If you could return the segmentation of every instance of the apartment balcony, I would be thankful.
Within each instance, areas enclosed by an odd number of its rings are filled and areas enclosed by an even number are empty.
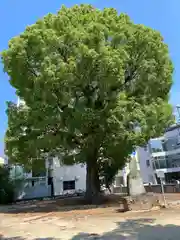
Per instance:
[[[152,157],[152,162],[154,171],[155,170],[164,169],[165,171],[165,168],[167,172],[174,172],[179,171],[180,167],[180,152],[178,153],[165,154],[167,153],[166,151],[164,155],[157,155]]]
[[[154,157],[169,155],[177,154],[180,153],[180,136],[178,135],[174,135],[176,136],[165,138],[166,137],[154,139],[150,140],[150,145],[151,155]]]

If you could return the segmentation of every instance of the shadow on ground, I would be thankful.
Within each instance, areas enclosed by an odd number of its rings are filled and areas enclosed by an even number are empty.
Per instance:
[[[117,222],[117,228],[114,230],[110,232],[105,233],[102,235],[93,235],[95,236],[85,233],[80,233],[72,238],[71,240],[93,239],[106,240],[175,240],[179,239],[180,233],[180,226],[172,225],[174,224],[168,225],[152,225],[156,223],[154,219],[137,219],[135,220],[128,220],[124,222]]]
[[[109,195],[103,199],[102,203],[98,205],[88,205],[84,197],[75,197],[63,199],[46,200],[38,201],[40,200],[28,202],[23,202],[11,205],[1,206],[0,204],[0,213],[12,214],[23,213],[41,213],[60,212],[65,212],[74,210],[78,210],[91,209],[101,207],[117,206],[123,209],[124,207],[124,197],[117,195],[113,195]]]
[[[81,233],[68,240],[94,240],[92,239],[101,240],[178,240],[180,235],[180,226],[172,225],[174,224],[166,225],[155,225],[155,220],[153,219],[148,219],[140,218],[142,219],[128,220],[124,222],[116,222],[117,226],[115,230],[100,235],[93,233]],[[6,238],[2,236],[0,239],[3,240],[24,240],[27,238],[16,237],[10,238]],[[63,240],[60,238],[36,238],[32,240]]]

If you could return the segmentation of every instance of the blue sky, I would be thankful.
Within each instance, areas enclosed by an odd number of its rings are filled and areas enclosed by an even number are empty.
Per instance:
[[[175,67],[174,78],[174,85],[171,91],[171,98],[170,100],[173,105],[180,103],[180,82],[178,82],[178,78],[180,78],[180,68],[177,67],[180,65],[180,49],[179,45],[180,41],[180,32],[179,28],[180,24],[180,16],[179,12],[180,6],[180,0],[174,0],[171,1],[167,0],[88,0],[84,1],[76,0],[63,1],[59,0],[33,0],[29,1],[19,0],[0,0],[0,27],[1,31],[0,42],[0,51],[6,48],[9,40],[23,31],[27,25],[32,24],[39,18],[50,12],[55,13],[63,3],[67,6],[71,6],[75,4],[85,3],[89,3],[99,8],[110,7],[114,7],[120,12],[124,12],[128,14],[135,23],[141,23],[160,31],[163,36],[165,41],[169,46],[171,56]],[[15,93],[8,82],[8,76],[3,73],[3,67],[0,63],[0,156],[3,156],[3,140],[7,125],[7,118],[5,113],[6,107],[5,102],[8,100],[16,100]]]

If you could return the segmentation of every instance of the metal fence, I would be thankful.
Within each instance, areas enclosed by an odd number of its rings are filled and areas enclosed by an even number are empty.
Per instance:
[[[180,185],[172,184],[165,184],[164,187],[164,192],[167,193],[180,193]],[[159,184],[155,185],[148,185],[144,186],[146,190],[146,192],[160,193],[162,192],[161,185]],[[115,193],[124,194],[122,195],[127,195],[127,187],[114,187],[113,192]]]

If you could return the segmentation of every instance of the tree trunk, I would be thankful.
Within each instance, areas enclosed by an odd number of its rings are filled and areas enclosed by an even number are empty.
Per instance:
[[[127,195],[130,196],[130,190],[129,187],[130,189],[129,182],[129,173],[127,176]]]
[[[89,159],[87,162],[86,182],[86,198],[89,204],[95,204],[99,202],[100,192],[100,184],[98,168],[97,160],[95,159]]]

